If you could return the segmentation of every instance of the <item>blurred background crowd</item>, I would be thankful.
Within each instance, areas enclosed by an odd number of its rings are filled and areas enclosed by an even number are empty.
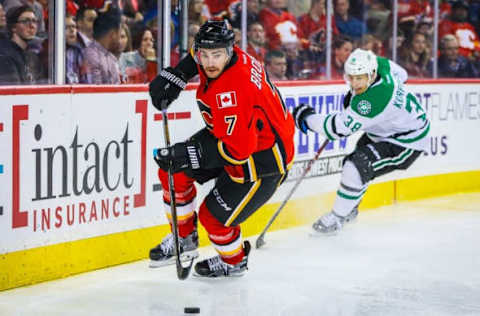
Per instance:
[[[479,78],[480,62],[480,0],[445,1],[439,0],[438,25],[434,23],[434,2],[427,0],[331,0],[332,19],[327,23],[327,0],[247,0],[247,42],[243,45],[248,53],[263,63],[272,80],[310,80],[343,79],[343,64],[352,50],[358,47],[372,50],[375,54],[393,59],[407,70],[411,78],[433,78],[435,66],[437,78]],[[157,0],[65,0],[65,84],[119,84],[146,83],[156,76],[158,68],[158,7]],[[48,0],[0,0],[0,85],[53,84],[51,72],[54,51],[48,38],[54,35],[48,18],[53,16]],[[228,19],[237,36],[236,43],[240,46],[242,39],[242,0],[188,0],[188,26],[186,32],[181,32],[182,11],[178,0],[171,0],[171,34],[170,61],[174,66],[186,52],[180,44],[183,40],[188,48],[192,46],[193,39],[201,24],[210,19]],[[188,34],[187,39],[182,38],[182,34]]]

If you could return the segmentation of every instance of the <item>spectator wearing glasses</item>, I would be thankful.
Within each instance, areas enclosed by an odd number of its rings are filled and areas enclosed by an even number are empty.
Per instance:
[[[441,38],[440,49],[441,53],[438,62],[438,73],[439,77],[458,78],[479,78],[479,73],[471,61],[470,61],[459,53],[459,44],[457,39],[453,34],[448,34]]]
[[[114,55],[118,53],[120,46],[121,14],[119,10],[115,8],[111,8],[110,10],[100,14],[96,19],[93,26],[93,33],[94,39],[84,51],[84,62],[82,67],[84,72],[81,78],[81,83],[96,84],[120,84],[120,76],[118,60]]]
[[[42,72],[43,73],[41,64],[37,55],[28,50],[28,44],[35,36],[37,32],[37,22],[33,9],[27,5],[11,8],[7,13],[7,26],[9,34],[9,38],[0,40],[0,84],[32,84],[41,83]]]
[[[25,5],[27,5],[31,7],[37,20],[37,32],[36,36],[43,38],[45,38],[49,35],[46,32],[45,23],[43,17],[43,6],[36,0],[4,0],[3,3],[4,9],[8,12],[11,8],[18,7]]]

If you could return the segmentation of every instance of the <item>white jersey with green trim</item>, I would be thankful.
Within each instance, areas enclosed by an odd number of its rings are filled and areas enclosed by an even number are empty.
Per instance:
[[[377,57],[378,65],[378,75],[376,80],[364,93],[352,96],[350,104],[345,111],[326,115],[316,114],[312,115],[307,118],[308,127],[316,132],[321,133],[331,140],[345,137],[359,131],[364,131],[375,142],[385,141],[416,150],[426,150],[428,143],[427,137],[430,127],[430,123],[424,110],[415,96],[407,91],[404,82],[408,78],[405,70],[394,62],[382,57]]]

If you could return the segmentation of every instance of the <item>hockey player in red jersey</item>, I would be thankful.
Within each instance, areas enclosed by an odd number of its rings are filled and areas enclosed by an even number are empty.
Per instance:
[[[166,170],[171,160],[173,167],[176,197],[179,206],[177,210],[181,253],[195,253],[198,243],[195,206],[196,192],[194,182],[203,183],[211,179],[216,179],[215,185],[198,208],[198,218],[207,231],[209,238],[219,255],[196,263],[195,275],[205,277],[234,276],[243,274],[247,268],[247,260],[250,247],[248,241],[242,242],[240,224],[261,207],[271,197],[285,177],[294,157],[294,123],[291,115],[287,110],[276,87],[270,82],[261,64],[233,44],[234,34],[225,21],[207,21],[196,35],[192,52],[180,61],[175,68],[167,67],[150,83],[150,94],[154,105],[158,110],[176,99],[188,80],[199,74],[201,80],[195,96],[206,127],[185,141],[157,151],[155,159],[159,165],[159,177],[164,188],[164,199],[167,215],[170,220],[170,198]],[[173,263],[174,250],[173,241],[170,234],[156,247],[150,251],[151,261],[157,265]]]

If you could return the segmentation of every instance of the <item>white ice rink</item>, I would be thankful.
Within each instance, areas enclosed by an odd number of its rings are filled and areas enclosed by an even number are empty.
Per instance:
[[[191,276],[185,281],[178,281],[174,266],[150,270],[147,260],[88,273],[52,282],[0,292],[0,315],[136,315],[182,315],[185,306],[201,307],[200,315],[218,316],[275,315],[402,315],[480,315],[480,192],[399,204],[361,212],[357,221],[335,236],[314,238],[308,236],[309,226],[266,234],[266,246],[259,250],[253,249],[250,256],[248,273],[243,278],[210,280],[199,279]],[[212,247],[201,248],[201,257],[214,254]],[[250,237],[252,247],[256,237]]]

